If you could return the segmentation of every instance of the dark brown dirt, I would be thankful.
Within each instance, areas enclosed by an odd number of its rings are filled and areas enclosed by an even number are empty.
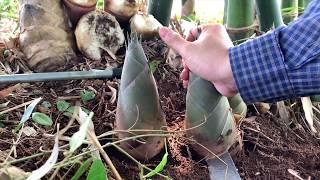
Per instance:
[[[301,177],[316,179],[320,176],[320,142],[308,132],[303,131],[306,127],[300,117],[301,109],[293,109],[298,119],[295,124],[285,125],[274,115],[264,114],[252,119],[253,113],[249,114],[250,118],[244,119],[241,124],[241,129],[244,133],[244,144],[243,151],[234,159],[242,179],[293,179],[294,176],[288,173],[288,168],[297,171]],[[41,83],[22,84],[20,89],[13,92],[14,95],[0,99],[0,104],[10,101],[7,107],[13,107],[28,101],[35,97],[44,97],[44,101],[50,102],[53,106],[45,113],[51,116],[55,124],[60,123],[60,127],[65,127],[69,119],[65,117],[58,112],[55,106],[57,99],[63,97],[73,104],[79,100],[79,92],[84,89],[90,89],[97,92],[96,98],[82,106],[95,113],[94,123],[96,135],[99,135],[112,129],[115,116],[116,101],[112,102],[112,88],[118,89],[118,80],[109,81],[105,80],[84,80],[82,81],[68,81]],[[181,130],[184,126],[185,102],[186,91],[179,79],[179,71],[173,70],[163,62],[156,68],[155,77],[158,85],[161,104],[170,130]],[[207,166],[196,153],[188,146],[188,142],[184,139],[185,135],[180,133],[168,139],[169,158],[168,165],[163,173],[175,179],[209,179]],[[30,121],[25,125],[36,128],[38,134],[34,137],[22,136],[17,146],[17,159],[52,149],[53,143],[53,138],[49,138],[43,135],[56,132],[53,128],[47,129],[40,127]],[[0,129],[0,153],[9,150],[12,146],[12,140],[18,136],[12,132],[23,112],[22,108],[0,117],[1,122],[6,126]],[[138,179],[140,170],[136,164],[114,149],[108,147],[108,152],[120,173],[126,179]],[[45,155],[14,164],[26,171],[31,171],[41,166],[49,156]],[[104,69],[106,62],[93,62],[83,58],[79,58],[81,62],[70,69],[77,70],[95,68]],[[144,44],[145,51],[150,55],[148,59],[164,59],[163,51],[153,51],[160,48],[154,43],[149,43]],[[144,163],[150,167],[156,166],[162,158],[163,152],[152,160]],[[77,130],[79,126],[73,126],[65,135],[70,136]],[[62,169],[57,177],[62,177],[69,169]],[[76,169],[74,167],[66,177],[70,178]],[[110,140],[101,140],[102,145]],[[123,58],[123,54],[118,57]],[[4,160],[0,158],[0,163]]]
[[[302,178],[307,179],[309,178],[316,179],[320,176],[320,141],[311,136],[309,132],[303,132],[303,130],[296,127],[288,127],[282,123],[279,119],[269,115],[263,115],[254,119],[247,119],[243,121],[241,128],[244,132],[244,150],[239,156],[234,159],[241,175],[245,179],[293,179],[293,175],[288,172],[289,169],[297,171]]]

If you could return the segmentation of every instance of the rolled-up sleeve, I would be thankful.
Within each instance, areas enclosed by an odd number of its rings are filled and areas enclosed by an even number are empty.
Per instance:
[[[320,0],[313,0],[303,16],[288,26],[280,27],[273,31],[257,38],[243,43],[241,45],[230,48],[229,54],[233,75],[236,81],[237,87],[244,101],[249,102],[258,102],[260,101],[271,102],[299,96],[304,96],[320,94]]]

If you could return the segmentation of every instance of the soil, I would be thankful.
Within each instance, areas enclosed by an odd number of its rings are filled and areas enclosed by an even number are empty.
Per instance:
[[[235,156],[234,160],[241,176],[244,179],[293,179],[292,170],[296,171],[304,179],[320,177],[320,141],[310,134],[306,125],[301,117],[301,106],[296,99],[289,102],[298,102],[292,110],[292,117],[295,117],[289,125],[283,124],[276,113],[268,112],[259,115],[250,105],[248,116],[240,123],[240,128],[243,132],[243,139],[244,145],[242,151]],[[84,89],[94,90],[97,95],[94,100],[82,104],[82,106],[95,113],[94,124],[96,134],[99,135],[112,129],[115,118],[116,101],[112,98],[115,94],[111,91],[118,88],[119,80],[108,80],[98,79],[96,80],[85,80],[22,84],[10,95],[0,98],[0,106],[9,101],[7,107],[0,107],[0,112],[10,107],[14,107],[37,97],[44,97],[43,101],[49,102],[52,106],[47,110],[38,105],[37,110],[48,114],[54,121],[55,128],[58,122],[61,128],[65,127],[69,120],[58,111],[55,106],[58,99],[64,99],[73,104],[80,100],[79,92]],[[165,114],[169,130],[181,130],[184,126],[185,103],[186,90],[179,79],[179,70],[175,70],[165,63],[165,55],[161,42],[145,42],[144,47],[150,60],[158,59],[162,60],[154,74],[157,82],[161,104]],[[179,133],[168,139],[169,161],[163,173],[175,179],[209,179],[206,163],[194,152],[185,139],[183,133]],[[25,126],[33,127],[38,133],[34,136],[22,135],[16,149],[17,159],[51,150],[53,145],[53,138],[46,135],[55,133],[54,128],[44,128],[28,120]],[[0,124],[4,124],[0,131],[0,163],[4,161],[3,156],[12,148],[12,140],[17,138],[17,134],[11,132],[16,126],[23,113],[23,107],[0,117]],[[140,170],[138,166],[124,155],[112,148],[107,148],[106,150],[121,175],[126,179],[138,179]],[[41,166],[48,159],[48,154],[12,164],[22,169],[29,172]],[[71,66],[69,70],[80,70],[94,68],[105,68],[105,62],[92,62],[81,56],[76,66]],[[60,169],[56,179],[70,179],[77,168],[77,166]],[[148,162],[142,162],[151,168],[156,166],[160,161],[164,152]],[[66,136],[71,136],[79,127],[75,125],[67,131]],[[111,141],[107,139],[101,139],[101,144]],[[8,58],[1,58],[0,62],[4,63]],[[60,146],[67,143],[61,141]],[[157,52],[153,49],[163,49]],[[15,65],[20,63],[12,63],[11,67]],[[0,90],[7,89],[8,85]],[[117,57],[123,58],[123,54]]]

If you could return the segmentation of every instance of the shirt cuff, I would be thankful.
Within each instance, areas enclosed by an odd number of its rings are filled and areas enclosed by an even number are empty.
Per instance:
[[[243,43],[238,46],[233,47],[229,49],[229,54],[232,71],[239,92],[244,101],[248,103],[253,102],[259,102],[263,101],[268,102],[272,102],[284,99],[295,94],[288,76],[287,69],[278,40],[280,29],[279,27],[278,31],[274,31],[249,41]]]

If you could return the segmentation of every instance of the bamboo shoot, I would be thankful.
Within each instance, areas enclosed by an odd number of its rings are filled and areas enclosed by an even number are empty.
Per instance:
[[[74,47],[73,35],[68,24],[68,20],[63,10],[62,5],[60,0],[20,0],[20,31],[19,42],[21,51],[26,55],[27,62],[31,69],[37,72],[50,71],[55,71],[63,68],[68,61],[76,57],[73,49]]]
[[[211,82],[202,79],[190,72],[190,74],[188,89],[186,101],[186,129],[190,128],[192,129],[187,131],[188,135],[196,141],[206,147],[211,151],[217,155],[220,155],[227,151],[231,146],[237,142],[241,142],[240,133],[236,126],[236,123],[230,110],[230,106],[227,98],[221,95],[214,87]],[[209,159],[215,157],[197,144],[193,144],[193,148],[201,155]]]
[[[166,125],[164,115],[160,107],[158,91],[154,78],[149,68],[147,60],[141,45],[136,36],[134,36],[130,41],[127,49],[121,80],[118,98],[116,118],[116,130],[144,130],[144,132],[137,132],[133,134],[128,132],[119,133],[119,138],[122,139],[127,137],[131,137],[135,135],[148,134],[152,134],[147,130],[161,130],[162,127]],[[140,160],[149,160],[160,152],[164,145],[164,137],[154,136],[152,137],[146,137],[142,139],[134,139],[122,142],[120,145],[131,155]]]

